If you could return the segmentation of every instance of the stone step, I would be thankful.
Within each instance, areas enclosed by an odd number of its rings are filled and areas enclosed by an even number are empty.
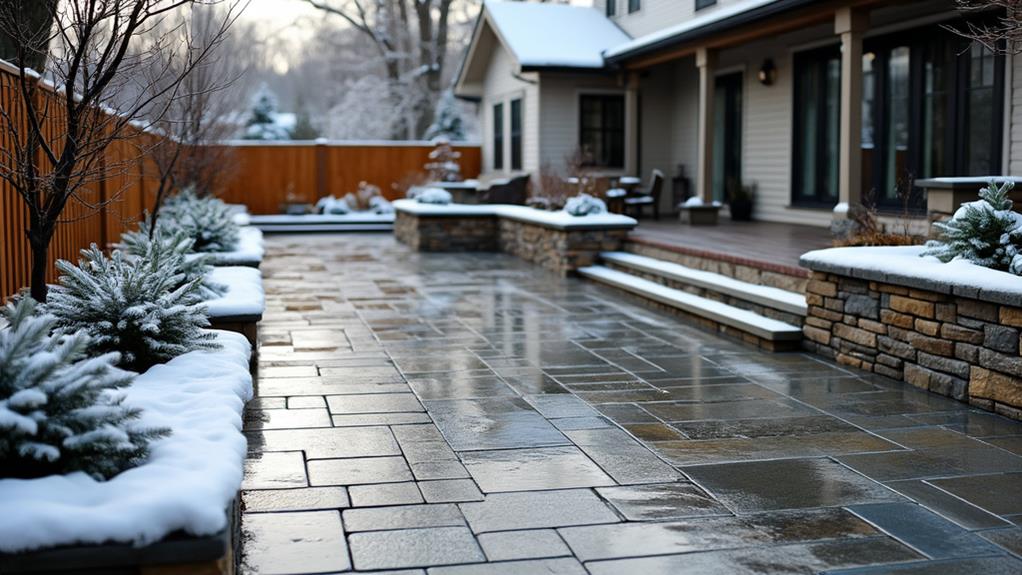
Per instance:
[[[727,297],[802,317],[807,314],[807,305],[803,294],[777,288],[749,283],[721,274],[695,269],[675,263],[627,252],[602,252],[601,259],[613,267],[654,277],[670,287],[687,286],[723,295]]]
[[[802,337],[802,328],[783,322],[765,317],[750,311],[673,288],[620,271],[603,266],[591,266],[578,269],[578,274],[589,279],[608,285],[710,321],[754,336],[768,342],[800,342]]]

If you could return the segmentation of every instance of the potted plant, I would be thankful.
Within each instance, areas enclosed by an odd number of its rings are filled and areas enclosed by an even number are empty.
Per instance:
[[[755,184],[744,186],[738,178],[730,178],[727,183],[726,187],[727,197],[732,221],[751,221],[755,194]]]

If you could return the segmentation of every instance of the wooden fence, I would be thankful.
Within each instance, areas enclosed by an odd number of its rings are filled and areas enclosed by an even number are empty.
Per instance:
[[[389,200],[401,197],[399,186],[423,175],[423,168],[433,147],[429,142],[298,142],[264,143],[234,142],[227,153],[231,172],[225,181],[221,197],[231,203],[246,204],[252,214],[278,214],[282,203],[289,201],[315,203],[317,199],[330,195],[339,197],[356,190],[361,181],[376,185]],[[480,173],[481,155],[479,145],[454,146],[461,155],[459,161],[464,177],[476,177]]]
[[[311,202],[326,195],[342,195],[356,189],[360,180],[378,185],[389,199],[395,197],[394,184],[422,171],[432,146],[426,142],[287,142],[275,144],[238,143],[230,143],[225,159],[222,196],[228,202],[246,204],[252,213],[276,213],[287,198]],[[157,142],[157,136],[136,129],[125,139],[115,141],[104,153],[104,174],[69,202],[51,245],[49,281],[56,280],[53,262],[57,259],[75,260],[80,250],[94,243],[104,247],[117,241],[122,232],[135,226],[146,209],[150,209],[158,183],[153,167],[141,152]],[[22,200],[7,182],[0,178],[0,298],[15,293],[29,283],[31,260],[26,234],[28,214]],[[0,107],[16,121],[24,121],[22,103],[15,70],[0,60]],[[480,150],[478,146],[459,146],[463,175],[474,178],[480,171]],[[0,124],[0,161],[8,161],[12,143],[6,130]],[[55,115],[44,129],[55,140],[62,135],[59,115]],[[39,98],[54,97],[50,93],[42,91]]]

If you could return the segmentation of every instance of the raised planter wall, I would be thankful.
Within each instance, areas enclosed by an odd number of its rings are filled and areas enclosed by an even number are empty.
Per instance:
[[[914,281],[880,280],[851,276],[872,274],[816,269],[807,284],[808,315],[804,326],[805,344],[811,350],[834,359],[839,363],[884,375],[1016,419],[1022,419],[1022,306],[1022,299],[977,293],[972,297],[962,294],[966,289],[934,281],[934,289],[927,289]]]
[[[418,251],[435,252],[502,251],[565,276],[580,267],[596,264],[600,252],[621,249],[629,231],[635,226],[635,220],[624,216],[610,215],[574,217],[517,206],[424,206],[408,200],[395,201],[396,215],[394,232],[397,239]]]

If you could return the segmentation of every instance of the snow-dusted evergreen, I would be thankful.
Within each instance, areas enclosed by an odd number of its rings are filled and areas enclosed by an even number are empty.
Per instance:
[[[461,153],[454,150],[447,138],[441,137],[434,140],[434,149],[429,152],[429,160],[424,166],[428,173],[431,181],[436,182],[454,182],[462,180],[459,161]]]
[[[1022,214],[1012,210],[1013,202],[1008,196],[1014,184],[1008,182],[1000,186],[992,182],[987,187],[979,192],[980,200],[963,204],[948,222],[934,224],[941,233],[941,238],[927,243],[923,256],[932,255],[944,262],[955,260],[965,260],[980,266],[1022,275]]]
[[[37,477],[82,471],[98,479],[106,479],[140,463],[148,455],[148,441],[168,434],[166,430],[140,426],[137,421],[141,411],[121,405],[123,398],[118,389],[131,384],[134,375],[114,367],[120,356],[115,352],[86,358],[91,340],[84,330],[61,335],[50,335],[56,323],[54,316],[37,314],[37,303],[26,297],[4,307],[0,330],[0,477]]]
[[[139,230],[122,234],[119,247],[129,255],[142,258],[148,257],[156,249],[180,253],[181,268],[176,271],[182,275],[181,285],[200,279],[200,293],[205,300],[226,294],[227,287],[210,279],[209,273],[213,270],[208,253],[201,253],[198,257],[188,258],[182,257],[193,252],[194,240],[181,229],[169,230],[169,227],[158,222],[155,232],[151,234],[151,224],[148,218],[139,225]]]
[[[428,128],[424,136],[428,140],[442,137],[450,141],[462,141],[466,140],[465,128],[460,106],[451,89],[444,91],[436,107],[434,121]]]
[[[412,197],[420,203],[442,205],[450,204],[453,198],[449,192],[441,188],[428,187],[418,188],[413,190]]]
[[[280,121],[281,117],[277,110],[278,105],[276,97],[264,83],[253,97],[252,103],[244,134],[244,139],[259,140],[288,140],[292,139],[291,130]]]
[[[192,249],[197,252],[228,252],[237,249],[239,240],[239,229],[233,218],[231,208],[220,199],[210,196],[198,196],[192,189],[185,189],[165,201],[161,209],[158,221],[159,225],[166,228],[166,232],[172,234],[182,232],[194,242]]]
[[[564,211],[574,216],[582,216],[608,213],[605,201],[586,193],[582,193],[568,199],[565,204]]]
[[[391,214],[395,212],[393,205],[385,198],[381,196],[370,198],[369,202],[370,210],[375,214]]]
[[[61,259],[56,265],[61,274],[58,285],[52,287],[46,306],[47,311],[57,317],[57,328],[63,333],[72,333],[83,330],[91,336],[89,351],[95,354],[117,351],[121,353],[120,364],[123,368],[141,372],[156,364],[193,350],[216,349],[214,333],[202,329],[209,326],[202,295],[202,277],[185,283],[182,271],[184,254],[168,244],[153,242],[145,257],[131,258],[118,249],[108,258],[94,243],[89,250],[83,250],[77,266]]]

